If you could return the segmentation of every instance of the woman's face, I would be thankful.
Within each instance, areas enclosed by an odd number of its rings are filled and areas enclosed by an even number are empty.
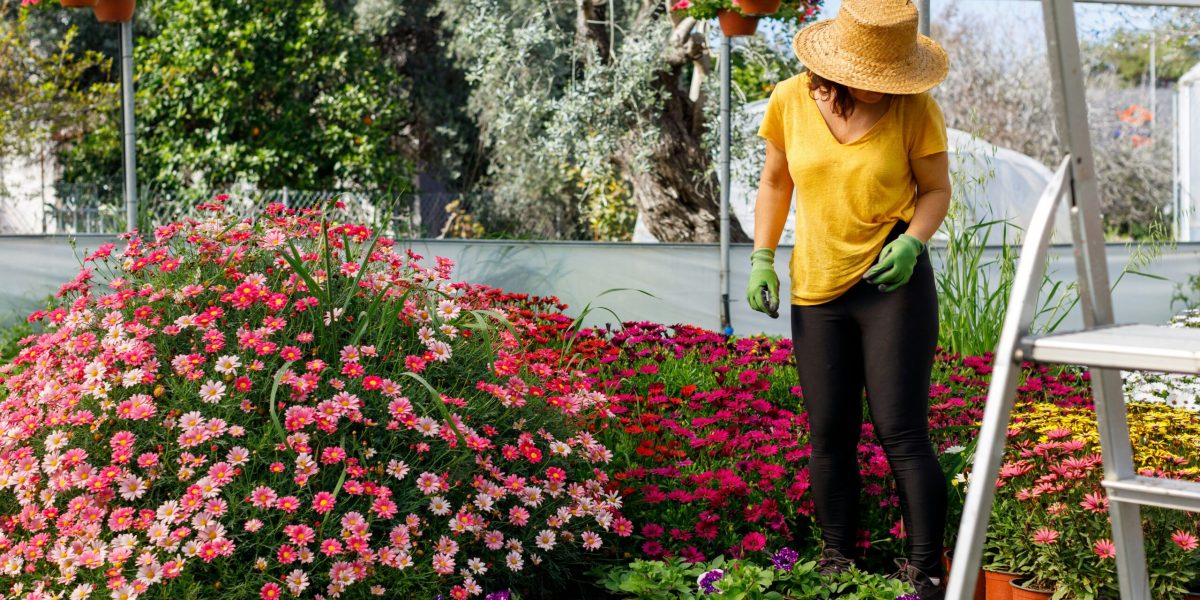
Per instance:
[[[856,101],[868,104],[875,104],[883,100],[886,94],[878,92],[863,90],[856,88],[848,87],[849,92]]]

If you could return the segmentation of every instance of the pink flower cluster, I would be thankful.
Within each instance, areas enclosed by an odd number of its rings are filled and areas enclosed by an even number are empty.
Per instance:
[[[521,577],[542,563],[602,549],[606,536],[631,534],[632,527],[602,465],[613,455],[593,434],[572,423],[604,410],[608,399],[571,369],[526,355],[524,299],[484,287],[449,283],[452,262],[439,258],[432,268],[361,225],[330,226],[313,211],[298,213],[274,204],[257,223],[226,217],[219,200],[203,207],[211,216],[160,227],[151,238],[127,235],[122,245],[105,244],[87,256],[88,267],[59,291],[55,305],[31,316],[46,332],[25,339],[16,360],[0,368],[0,493],[13,501],[0,503],[0,598],[134,598],[162,585],[169,596],[183,574],[196,569],[222,580],[229,595],[336,597],[359,588],[379,595],[396,585],[459,599],[482,595],[489,582]],[[495,323],[507,319],[513,332]]]

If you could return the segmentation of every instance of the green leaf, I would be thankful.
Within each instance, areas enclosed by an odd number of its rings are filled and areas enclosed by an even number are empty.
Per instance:
[[[269,414],[275,429],[279,435],[281,444],[286,442],[286,434],[278,417],[276,409],[276,403],[277,394],[281,379],[283,375],[289,368],[293,361],[286,361],[283,365],[276,373],[273,379],[269,400]]]
[[[449,411],[439,392],[435,390],[431,384],[422,376],[411,371],[407,371],[400,374],[415,380],[425,387],[429,393],[434,405],[440,412],[446,425],[454,432],[463,451],[459,452],[456,460],[463,460],[461,459],[469,454],[466,451],[466,441],[464,436],[454,424]]]

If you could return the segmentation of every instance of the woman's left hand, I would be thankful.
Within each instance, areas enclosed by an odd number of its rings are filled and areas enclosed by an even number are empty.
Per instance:
[[[885,246],[881,252],[877,264],[870,269],[864,274],[863,279],[873,285],[878,285],[881,291],[890,292],[906,284],[910,279],[918,257],[924,250],[925,244],[915,237],[907,234],[901,234],[898,238]]]

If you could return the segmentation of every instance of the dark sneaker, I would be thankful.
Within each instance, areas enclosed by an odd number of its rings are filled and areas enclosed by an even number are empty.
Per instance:
[[[895,559],[900,570],[891,577],[911,584],[920,600],[944,600],[946,591],[945,577],[931,577],[904,559]]]
[[[848,570],[854,566],[853,560],[845,556],[839,551],[835,549],[824,549],[821,557],[818,561],[818,572],[825,577],[829,577]]]

